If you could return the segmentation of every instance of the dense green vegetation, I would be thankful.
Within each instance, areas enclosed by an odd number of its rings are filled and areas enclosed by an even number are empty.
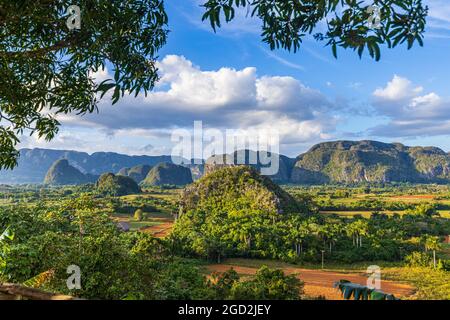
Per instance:
[[[445,214],[449,199],[450,191],[446,185],[363,185],[351,187],[335,186],[278,186],[249,167],[240,166],[216,170],[182,190],[156,187],[145,188],[143,193],[118,196],[115,192],[100,192],[95,185],[65,186],[0,186],[0,234],[7,230],[0,242],[0,281],[23,283],[44,289],[89,298],[114,299],[239,299],[243,298],[262,299],[272,298],[293,299],[305,296],[298,278],[288,277],[276,269],[295,264],[303,268],[320,268],[323,253],[326,268],[341,270],[365,269],[370,264],[381,265],[387,277],[412,283],[418,290],[412,298],[448,298],[450,247],[441,243],[444,235],[450,235],[450,221]],[[245,267],[245,261],[260,261],[258,268],[266,264],[274,270],[261,269],[259,276],[238,276],[231,271],[206,277],[204,264],[221,262],[234,257]],[[65,282],[68,276],[65,269],[72,264],[79,265],[83,273],[81,290],[68,290]],[[172,214],[179,214],[172,232],[164,237],[158,236],[158,227],[173,221]],[[130,224],[130,232],[121,232],[117,225],[120,220]],[[425,281],[419,271],[428,274]]]
[[[266,177],[259,175],[255,169],[247,166],[236,166],[232,167],[226,167],[210,173],[184,189],[180,200],[181,212],[186,213],[191,210],[208,212],[220,211],[229,215],[239,217],[252,216],[254,212],[263,214],[274,215],[282,214],[290,212],[296,212],[305,214],[309,214],[309,208],[302,203],[296,201],[285,191],[279,186]]]
[[[449,286],[450,280],[450,271],[438,270],[428,267],[408,267],[406,268],[392,268],[384,270],[384,276],[389,279],[407,281],[412,284],[418,289],[412,299],[437,300],[450,300],[450,290]]]
[[[303,283],[292,275],[287,276],[280,270],[273,270],[263,266],[258,270],[254,279],[244,281],[240,281],[239,275],[232,269],[222,273],[213,273],[210,282],[210,286],[214,291],[214,296],[219,299],[244,300],[298,300],[303,292]]]
[[[233,277],[229,292],[225,293],[223,281],[210,281],[201,273],[197,263],[175,257],[171,252],[171,245],[166,241],[156,239],[145,233],[121,233],[109,216],[110,206],[104,201],[96,200],[88,196],[82,196],[77,199],[63,201],[57,204],[52,204],[40,202],[32,206],[23,206],[8,207],[0,209],[0,230],[4,230],[0,239],[0,280],[21,283],[29,283],[51,291],[74,294],[86,298],[117,299],[207,299],[225,298],[268,299],[272,298],[289,299],[298,299],[301,288],[296,278],[284,275],[279,271],[262,268],[254,280],[238,282],[238,277]],[[71,292],[66,285],[67,274],[66,270],[69,265],[78,265],[82,271],[82,288]],[[217,279],[225,279],[228,275],[217,274]]]
[[[322,250],[326,251],[327,260],[351,263],[361,261],[379,260],[390,261],[400,261],[411,252],[420,250],[420,244],[414,239],[425,234],[441,236],[450,234],[450,220],[436,217],[434,208],[422,204],[409,210],[403,215],[388,215],[376,212],[368,219],[358,216],[352,218],[321,215],[317,213],[318,205],[307,195],[296,194],[298,207],[292,205],[295,201],[277,186],[256,174],[254,170],[247,167],[233,167],[218,170],[199,180],[184,191],[181,201],[183,213],[176,223],[172,236],[180,247],[180,253],[189,252],[197,256],[219,261],[224,257],[253,257],[279,259],[294,262],[320,262]]]

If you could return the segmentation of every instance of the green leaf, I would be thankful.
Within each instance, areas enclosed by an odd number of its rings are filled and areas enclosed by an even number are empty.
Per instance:
[[[337,45],[334,43],[332,46],[332,51],[333,55],[337,60]]]
[[[4,231],[0,236],[0,241],[4,241],[5,239],[14,240],[14,233],[11,229],[10,227],[9,227],[4,230]]]

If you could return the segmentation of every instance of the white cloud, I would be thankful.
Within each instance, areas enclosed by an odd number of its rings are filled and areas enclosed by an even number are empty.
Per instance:
[[[435,28],[450,29],[450,4],[448,0],[426,0],[425,2],[429,7],[429,17],[431,21],[429,21],[430,25]]]
[[[219,108],[237,103],[252,103],[255,98],[255,89],[256,69],[250,67],[239,71],[229,68],[222,68],[214,72],[203,72],[198,67],[194,67],[191,62],[182,57],[171,55],[165,57],[158,65],[161,75],[161,84],[170,83],[170,89],[166,92],[160,92],[153,95],[153,98],[169,99],[182,105],[187,104],[203,110],[209,110]],[[245,92],[245,97],[241,94]]]
[[[406,98],[410,98],[423,91],[423,87],[413,87],[411,81],[405,78],[401,77],[397,75],[394,75],[393,79],[387,83],[386,88],[379,88],[374,91],[373,95],[381,100],[394,101],[400,101]]]
[[[331,102],[320,92],[304,85],[295,78],[283,76],[258,76],[256,68],[249,67],[238,70],[224,67],[217,70],[204,71],[182,56],[169,55],[158,63],[161,79],[156,90],[147,96],[125,96],[116,106],[111,106],[110,101],[102,101],[99,106],[99,113],[82,116],[66,115],[59,118],[65,125],[95,128],[114,135],[145,131],[147,135],[158,130],[168,132],[173,128],[192,128],[193,120],[202,120],[205,126],[223,129],[227,128],[251,130],[257,128],[269,127],[279,129],[284,143],[298,143],[304,141],[316,141],[327,138],[335,129],[336,119],[333,113],[340,108]]]
[[[394,136],[399,137],[412,136],[416,137],[421,136],[444,135],[450,134],[450,100],[439,96],[437,93],[433,92],[423,94],[424,88],[421,86],[416,86],[408,79],[395,75],[391,81],[383,88],[379,88],[373,92],[374,100],[373,106],[379,115],[388,117],[391,121],[389,123],[375,127],[370,130],[373,135],[380,136]]]
[[[411,102],[409,106],[413,108],[421,108],[423,105],[427,108],[432,109],[438,107],[442,101],[441,97],[440,97],[435,93],[434,92],[423,96],[414,97]]]

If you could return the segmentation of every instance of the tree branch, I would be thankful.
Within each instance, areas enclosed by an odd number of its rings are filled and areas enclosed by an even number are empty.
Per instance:
[[[69,47],[72,43],[73,41],[70,39],[65,39],[59,41],[52,45],[48,47],[35,49],[34,50],[26,51],[10,51],[0,52],[0,57],[12,58],[19,57],[29,58],[30,57],[36,57],[45,55],[50,52],[56,51],[61,49]]]

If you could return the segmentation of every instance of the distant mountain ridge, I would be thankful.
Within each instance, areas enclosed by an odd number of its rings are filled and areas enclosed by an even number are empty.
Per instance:
[[[355,183],[368,182],[372,183],[387,182],[434,183],[450,183],[450,155],[439,148],[433,147],[410,147],[397,143],[386,143],[367,140],[361,141],[335,141],[316,144],[306,152],[299,155],[295,159],[280,155],[280,173],[270,178],[277,183],[310,184],[339,183]],[[130,168],[138,166],[148,166],[153,167],[161,162],[171,163],[171,157],[166,155],[158,156],[133,156],[109,152],[98,152],[91,154],[76,151],[44,149],[21,149],[18,165],[14,170],[0,170],[0,184],[42,183],[48,170],[54,162],[60,159],[67,159],[70,165],[84,174],[100,175],[107,172],[116,173],[123,169],[121,173],[130,174],[123,168]],[[220,159],[223,155],[212,156],[204,165],[182,165],[190,169],[194,180],[209,172],[214,171],[214,160]],[[141,179],[149,167],[145,168],[137,180]],[[236,154],[226,155],[235,160]],[[261,165],[252,165],[258,169]],[[250,151],[247,151],[246,159]]]
[[[37,183],[42,183],[48,170],[54,162],[60,159],[67,159],[70,165],[78,169],[83,173],[89,173],[95,175],[100,175],[106,172],[111,172],[116,173],[121,169],[127,167],[131,167],[144,164],[149,165],[154,165],[161,162],[171,161],[171,156],[133,156],[109,152],[97,152],[90,154],[82,152],[67,150],[59,150],[34,148],[36,149],[21,149],[17,167],[12,170],[0,170],[0,183],[12,184]]]
[[[385,143],[367,140],[361,141],[338,141],[321,143],[314,146],[306,152],[297,157],[291,176],[291,183],[316,184],[331,183],[390,182],[433,183],[445,183],[450,182],[450,156],[441,149],[434,147],[408,147],[398,143]]]

